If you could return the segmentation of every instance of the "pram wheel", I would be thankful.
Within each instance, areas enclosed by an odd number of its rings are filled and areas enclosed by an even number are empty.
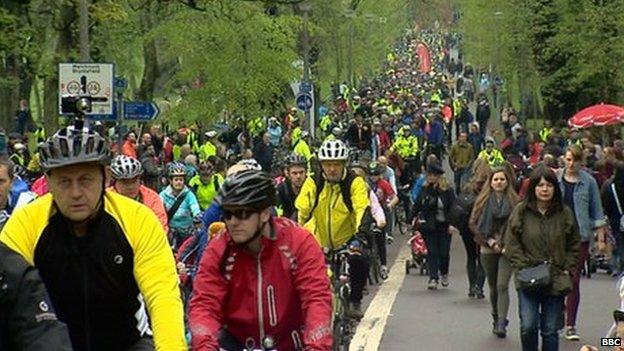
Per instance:
[[[427,274],[426,269],[423,264],[420,268],[420,275],[423,276]]]
[[[410,261],[408,258],[405,262],[405,269],[406,275],[409,275],[410,271]]]

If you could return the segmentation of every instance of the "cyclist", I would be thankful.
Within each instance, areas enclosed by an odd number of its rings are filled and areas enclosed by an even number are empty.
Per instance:
[[[323,254],[313,236],[290,220],[272,216],[276,190],[272,178],[262,171],[246,170],[227,178],[219,192],[218,199],[222,207],[227,231],[211,240],[204,254],[195,281],[189,316],[193,350],[214,350],[219,348],[231,351],[266,347],[266,342],[272,338],[276,350],[331,350],[332,338],[331,331],[332,297]]]
[[[57,131],[40,149],[42,167],[45,171],[50,193],[25,206],[11,216],[0,235],[0,241],[21,255],[29,264],[38,268],[60,320],[67,324],[73,348],[79,350],[168,350],[185,350],[183,313],[174,261],[163,230],[155,215],[144,206],[121,195],[105,190],[105,167],[109,165],[109,152],[107,140],[77,123]]]
[[[214,172],[214,166],[209,162],[205,161],[200,163],[199,168],[199,174],[190,179],[189,185],[195,193],[200,206],[201,210],[205,210],[211,204],[219,189],[224,180],[221,174]]]
[[[304,183],[295,203],[298,213],[298,222],[310,230],[315,236],[322,247],[332,250],[338,249],[353,240],[358,241],[356,234],[366,234],[368,230],[361,222],[369,206],[368,195],[369,191],[363,178],[355,175],[347,170],[348,151],[347,146],[341,140],[331,140],[323,143],[318,152],[318,159],[321,164],[322,171],[314,178],[308,177]],[[361,304],[362,292],[365,287],[369,268],[367,258],[362,255],[351,255],[350,260],[351,290],[349,313],[354,318],[362,318]]]
[[[278,194],[277,205],[282,211],[282,216],[292,219],[296,219],[295,216],[296,211],[295,204],[295,200],[300,191],[303,184],[306,178],[307,172],[307,160],[302,156],[292,152],[286,159],[286,173],[287,177],[285,181],[279,184],[277,188]]]
[[[66,325],[58,320],[49,302],[49,298],[44,285],[35,268],[31,267],[21,256],[4,245],[0,243],[0,280],[6,285],[0,292],[0,350],[28,350],[32,351],[45,350],[72,350]]]
[[[141,162],[136,159],[123,155],[118,155],[112,161],[110,167],[113,184],[108,190],[113,191],[142,203],[151,209],[157,217],[166,233],[168,230],[167,217],[162,200],[156,192],[142,184],[141,179],[143,171]]]
[[[383,178],[384,167],[380,164],[374,161],[368,165],[368,184],[371,190],[374,191],[381,205],[384,210],[385,218],[389,218],[391,213],[392,213],[399,202],[399,198],[392,188],[388,181]],[[385,244],[387,234],[391,239],[391,234],[386,231],[385,235],[379,235],[375,236],[376,244],[378,246],[381,266],[381,277],[387,277],[388,271],[387,266],[386,243]]]
[[[197,215],[201,212],[196,196],[192,192],[185,184],[185,179],[186,173],[184,164],[177,162],[171,162],[168,167],[168,171],[169,185],[160,193],[160,197],[164,203],[167,213],[169,229],[169,238],[174,249],[193,233],[193,217]]]

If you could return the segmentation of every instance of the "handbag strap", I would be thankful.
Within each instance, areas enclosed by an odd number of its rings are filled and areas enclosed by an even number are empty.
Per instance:
[[[613,183],[611,184],[611,188],[617,207],[620,214],[624,214],[622,210],[622,208],[616,191],[615,184]]]

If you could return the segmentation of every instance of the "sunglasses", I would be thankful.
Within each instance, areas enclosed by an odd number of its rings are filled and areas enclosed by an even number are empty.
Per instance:
[[[226,220],[231,220],[233,216],[234,217],[238,219],[243,220],[247,219],[252,215],[257,212],[257,211],[250,209],[237,209],[235,210],[224,210],[223,213],[223,218]]]

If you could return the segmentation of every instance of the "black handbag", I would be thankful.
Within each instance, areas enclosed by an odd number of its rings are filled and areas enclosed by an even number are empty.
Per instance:
[[[534,292],[549,288],[552,282],[550,271],[551,264],[547,261],[546,261],[535,266],[521,269],[517,271],[516,275],[517,287],[521,290]]]

